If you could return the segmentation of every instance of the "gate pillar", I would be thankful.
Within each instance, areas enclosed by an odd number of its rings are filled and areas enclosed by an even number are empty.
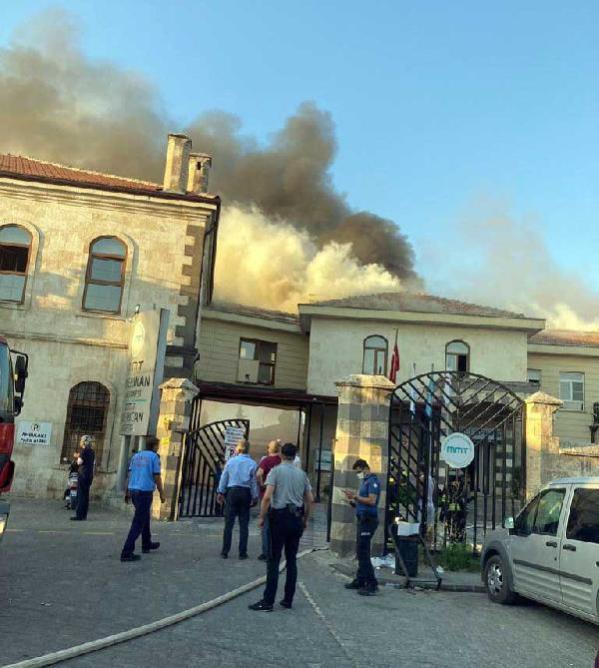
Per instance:
[[[561,400],[542,392],[536,392],[526,399],[526,466],[525,479],[527,500],[536,494],[540,488],[554,477],[559,477],[559,470],[555,470],[554,462],[559,458],[559,438],[555,437],[553,433],[554,413],[564,404]]]
[[[152,517],[161,520],[177,520],[178,500],[183,452],[184,433],[189,429],[192,404],[194,398],[199,392],[198,388],[188,379],[178,378],[171,378],[160,385],[161,393],[160,410],[156,435],[160,441],[158,453],[161,459],[162,477],[166,499],[166,504],[161,504],[157,493],[154,497],[152,509]]]
[[[386,501],[386,483],[387,477],[389,398],[396,385],[383,376],[361,375],[356,374],[336,383],[339,395],[338,414],[334,452],[334,483],[332,493],[331,536],[331,549],[342,557],[355,551],[356,530],[355,511],[348,503],[342,490],[347,489],[357,490],[358,480],[352,469],[354,462],[360,458],[368,462],[372,472],[378,474],[381,484],[381,495],[379,503],[379,527],[373,541],[373,553],[380,552],[384,542],[384,524]]]

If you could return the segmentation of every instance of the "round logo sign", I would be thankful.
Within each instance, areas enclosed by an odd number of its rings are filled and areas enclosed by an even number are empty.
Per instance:
[[[138,355],[142,352],[144,344],[145,336],[145,329],[143,324],[140,320],[135,324],[131,344],[131,350],[133,358],[138,357]]]
[[[442,442],[441,449],[441,459],[445,461],[451,468],[461,469],[466,467],[473,461],[475,452],[475,447],[473,442],[466,434],[455,432],[446,437]]]

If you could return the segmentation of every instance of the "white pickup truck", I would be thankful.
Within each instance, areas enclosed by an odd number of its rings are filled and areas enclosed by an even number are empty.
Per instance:
[[[506,604],[514,603],[519,595],[552,606],[586,620],[599,624],[599,477],[581,477],[555,480],[538,493],[524,508],[516,518],[507,518],[504,529],[487,534],[481,555],[482,577],[491,601]]]

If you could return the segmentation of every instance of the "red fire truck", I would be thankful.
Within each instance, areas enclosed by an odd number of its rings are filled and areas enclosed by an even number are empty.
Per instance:
[[[23,397],[28,370],[28,355],[10,349],[6,340],[0,335],[0,494],[10,491],[14,473],[14,464],[11,458],[15,439],[15,418],[21,411],[23,404]],[[0,498],[0,541],[4,533],[10,511],[10,504]]]

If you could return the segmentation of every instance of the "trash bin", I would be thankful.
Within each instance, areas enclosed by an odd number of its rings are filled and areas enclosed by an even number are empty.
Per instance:
[[[395,574],[413,578],[418,575],[418,559],[419,555],[418,548],[418,537],[408,537],[398,536],[396,539],[397,543],[397,547],[405,565],[407,573],[404,573],[399,559],[397,555],[395,561]]]

